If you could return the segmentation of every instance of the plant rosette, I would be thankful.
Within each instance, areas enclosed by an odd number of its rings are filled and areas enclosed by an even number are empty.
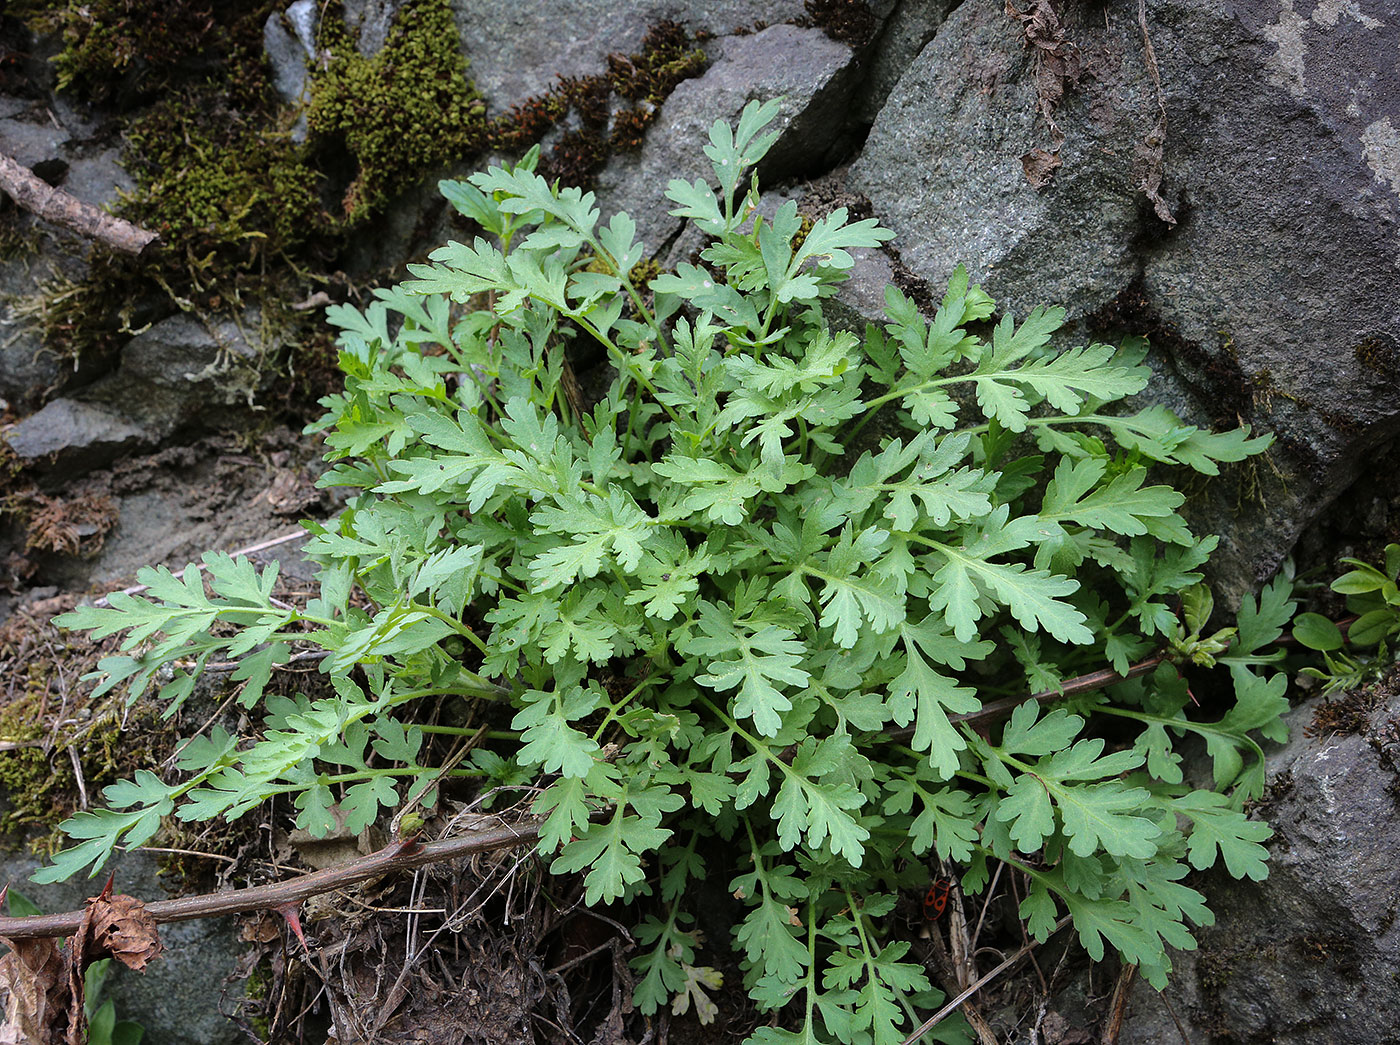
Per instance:
[[[582,874],[586,903],[627,905],[638,930],[636,1006],[713,1015],[717,976],[696,923],[694,884],[719,873],[744,909],[732,938],[754,1004],[779,1014],[751,1042],[896,1042],[943,1000],[891,917],[899,892],[926,889],[931,861],[958,867],[964,894],[983,893],[998,863],[1023,877],[1026,931],[1042,941],[1066,913],[1093,959],[1114,951],[1160,988],[1171,966],[1167,948],[1192,948],[1191,926],[1212,922],[1202,894],[1183,881],[1194,867],[1262,879],[1269,828],[1241,811],[1264,787],[1261,739],[1284,738],[1285,682],[1274,646],[1292,614],[1291,583],[1280,578],[1243,604],[1234,627],[1201,637],[1211,609],[1200,571],[1217,544],[1188,530],[1177,489],[1148,477],[1161,464],[1206,473],[1265,449],[1268,438],[1190,427],[1163,407],[1121,408],[1148,384],[1144,341],[1054,348],[1064,311],[1038,307],[1017,324],[958,269],[932,321],[891,286],[883,328],[835,330],[822,308],[853,267],[852,248],[876,248],[893,234],[842,209],[805,224],[791,201],[765,219],[750,171],[775,140],[773,102],[713,127],[707,149],[717,185],[672,181],[665,194],[708,240],[696,261],[636,285],[645,251],[625,213],[601,225],[592,194],[548,184],[533,172],[537,153],[441,189],[483,235],[443,247],[363,310],[333,306],[346,388],[325,400],[326,484],[353,491],[341,516],[311,529],[318,593],[295,607],[272,596],[277,572],[214,553],[180,579],[161,568],[140,575],[150,591],[67,613],[60,622],[102,636],[125,631],[122,652],[102,661],[98,686],[178,707],[211,660],[238,661],[239,700],[256,726],[241,738],[216,727],[186,745],[170,780],[148,772],[104,790],[105,808],[77,814],[64,825],[73,841],[38,878],[57,881],[153,837],[163,819],[235,819],[282,795],[311,834],[361,829],[438,782],[416,715],[445,697],[497,703],[510,724],[443,777],[497,788],[535,784],[541,853],[554,874]],[[985,704],[1163,652],[1151,674],[1059,702],[1024,701],[1001,723],[977,720]],[[324,650],[325,695],[292,699],[264,692],[272,672],[305,647]],[[1169,656],[1196,673],[1218,668],[1234,698],[1217,718],[1196,707]],[[1201,737],[1214,765],[1211,790],[1186,784],[1177,740]],[[590,402],[573,385],[569,354],[604,353],[606,388]]]

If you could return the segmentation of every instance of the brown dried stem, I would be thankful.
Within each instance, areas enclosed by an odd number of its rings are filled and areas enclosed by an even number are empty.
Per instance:
[[[990,982],[1011,968],[1040,945],[1040,941],[1031,940],[993,969],[973,983],[946,1004],[903,1041],[902,1045],[912,1045],[935,1026],[944,1020]],[[1053,935],[1065,927],[1071,920],[1071,915],[1064,915],[1055,925],[1049,935]]]
[[[532,822],[475,832],[459,837],[420,845],[411,839],[395,842],[359,860],[318,871],[292,881],[154,902],[145,907],[158,924],[279,908],[365,880],[471,854],[535,843],[539,838],[540,822]],[[71,935],[78,929],[84,912],[75,912],[17,917],[0,917],[0,936],[11,939],[30,939]]]
[[[1165,654],[1159,654],[1133,665],[1123,674],[1109,668],[1066,680],[1059,688],[1005,698],[984,705],[977,711],[947,716],[950,722],[974,721],[997,717],[1013,710],[1021,704],[1032,701],[1043,702],[1066,698],[1081,693],[1094,691],[1153,672],[1166,658]]]
[[[105,212],[44,181],[10,156],[0,153],[0,190],[12,198],[17,206],[43,219],[103,243],[115,250],[140,257],[158,241],[158,235]]]

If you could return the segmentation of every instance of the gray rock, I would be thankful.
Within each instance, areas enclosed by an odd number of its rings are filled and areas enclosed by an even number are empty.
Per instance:
[[[80,280],[87,272],[90,240],[12,208],[3,217],[13,253],[0,261],[0,397],[22,411],[36,407],[65,377],[61,361],[44,348],[37,322],[24,314],[43,284],[52,279]],[[0,110],[18,115],[0,119],[0,148],[76,198],[101,208],[115,204],[121,192],[133,189],[133,181],[120,164],[118,147],[96,148],[86,139],[97,131],[92,119],[71,106],[56,103],[42,109],[43,122],[35,122],[35,103],[0,96]]]
[[[4,436],[12,451],[24,462],[53,468],[67,473],[82,472],[106,463],[122,453],[150,443],[147,433],[130,419],[107,407],[65,398],[52,401],[33,414],[21,420]]]
[[[398,12],[403,5],[402,0],[349,0],[344,5],[343,13],[345,23],[356,43],[357,50],[365,57],[372,57],[384,47],[391,27]]]
[[[319,9],[314,0],[293,0],[286,9],[284,14],[285,22],[291,29],[307,57],[313,60],[316,56],[316,41],[319,13]]]
[[[315,50],[309,53],[296,34],[288,25],[284,13],[274,10],[264,23],[263,34],[264,54],[271,71],[271,81],[274,91],[284,104],[293,105],[304,103],[309,76],[309,63]]]
[[[1400,964],[1400,927],[1395,917],[1400,897],[1400,817],[1396,817],[1396,755],[1400,755],[1400,697],[1391,697],[1371,715],[1369,728],[1359,735],[1302,735],[1320,701],[1309,701],[1292,714],[1294,740],[1269,758],[1270,791],[1261,812],[1275,825],[1269,878],[1259,884],[1212,876],[1205,887],[1218,922],[1198,935],[1199,951],[1174,957],[1175,970],[1165,995],[1192,1040],[1270,1041],[1288,1045],[1365,1045],[1396,1041],[1395,1013],[1400,1012],[1400,985],[1393,973]],[[1140,985],[1132,997],[1121,1045],[1146,1045],[1179,1039],[1171,1013],[1154,992]]]
[[[778,24],[755,34],[724,39],[715,47],[716,58],[702,76],[680,83],[666,101],[639,152],[615,154],[598,177],[596,190],[604,217],[624,209],[637,221],[639,239],[651,254],[657,253],[683,224],[667,213],[676,206],[661,194],[670,179],[715,181],[711,164],[702,151],[715,120],[735,121],[748,101],[785,97],[777,124],[784,131],[759,170],[765,184],[826,163],[840,141],[853,82],[853,53],[847,46],[831,41],[819,30]]]
[[[68,397],[57,399],[17,423],[7,436],[12,449],[24,460],[71,475],[99,467],[132,448],[153,446],[197,418],[206,425],[235,407],[251,405],[257,389],[259,359],[274,347],[259,340],[265,336],[257,314],[250,312],[239,322],[227,320],[212,328],[190,316],[178,315],[159,322],[124,345],[117,370]]]
[[[1202,348],[1206,367],[1231,370],[1253,386],[1260,415],[1314,458],[1315,478],[1329,495],[1353,477],[1365,451],[1400,432],[1400,308],[1395,275],[1400,259],[1400,185],[1386,129],[1400,102],[1400,71],[1393,62],[1400,32],[1394,4],[1322,2],[1304,19],[1289,0],[1235,4],[1235,18],[1214,10],[1164,6],[1156,32],[1169,113],[1182,113],[1183,130],[1172,141],[1167,174],[1185,202],[1180,229],[1144,257],[1144,291],[1183,340]],[[1193,56],[1219,57],[1203,69]]]
[[[159,441],[209,408],[251,402],[256,388],[256,364],[268,348],[258,340],[262,335],[258,314],[250,312],[239,321],[225,320],[212,328],[191,315],[179,314],[161,321],[133,338],[123,347],[117,371],[79,393],[84,401],[116,409],[140,425],[152,441]]]
[[[869,196],[880,220],[899,235],[896,246],[913,273],[940,287],[958,264],[963,262],[1000,304],[1020,314],[1045,301],[1065,303],[1082,314],[1110,302],[1138,271],[1131,247],[1139,209],[1130,156],[1137,116],[1112,116],[1112,125],[1074,134],[1089,118],[1087,98],[1071,97],[1055,116],[1067,136],[1059,151],[1062,165],[1053,183],[1043,192],[1029,184],[1021,157],[1051,144],[1052,133],[1038,116],[1035,70],[1019,24],[995,0],[967,0],[952,13],[894,88],[851,172],[851,186]],[[1112,44],[1127,47],[1135,27],[1121,20]],[[1110,142],[1118,155],[1101,151]]]
[[[1400,29],[1393,3],[1327,0],[1304,14],[1289,0],[1256,0],[1224,7],[1185,0],[1150,5],[1145,26],[1163,91],[1160,99],[1134,7],[1064,7],[1064,35],[1083,73],[1046,120],[1040,59],[1000,0],[966,0],[944,22],[892,91],[852,172],[851,187],[868,194],[908,266],[937,290],[960,260],[1009,311],[1019,314],[1042,302],[1064,303],[1089,334],[1131,330],[1152,335],[1169,389],[1152,395],[1194,399],[1185,412],[1217,425],[1249,421],[1280,437],[1271,461],[1244,465],[1196,516],[1201,529],[1226,533],[1228,550],[1218,570],[1231,599],[1274,570],[1304,528],[1353,480],[1369,454],[1400,433],[1400,303],[1394,292],[1400,227],[1400,141],[1392,115],[1400,104],[1400,72],[1393,60]],[[1165,155],[1155,155],[1153,134],[1165,112]],[[1157,200],[1144,190],[1161,182]]]
[[[120,148],[95,148],[89,141],[100,129],[90,115],[57,100],[51,105],[43,105],[27,100],[0,95],[0,150],[79,199],[97,206],[105,206],[116,202],[119,191],[128,191],[135,185],[119,164]]]
[[[169,1045],[234,1045],[247,1039],[219,1009],[225,981],[234,970],[240,950],[233,919],[223,918],[170,924],[160,927],[165,952],[142,973],[114,967],[104,986],[103,997],[112,999],[119,1019],[137,1022],[145,1028],[144,1040]],[[0,850],[0,882],[9,882],[46,913],[80,909],[86,898],[99,892],[103,879],[78,879],[41,887],[25,881],[41,863],[28,853]],[[114,890],[148,901],[165,898],[155,856],[143,853],[122,854],[114,863],[116,874]]]
[[[854,262],[849,279],[841,285],[834,299],[836,309],[845,311],[845,325],[856,331],[863,331],[866,322],[881,325],[888,321],[884,313],[886,287],[893,283],[895,274],[889,256],[881,250],[862,247],[849,250]],[[829,303],[828,312],[833,307]]]
[[[91,152],[76,150],[70,147],[66,151],[68,167],[62,185],[64,190],[79,199],[99,207],[107,207],[117,202],[121,193],[133,191],[135,182],[120,163],[121,149],[114,147]]]
[[[318,7],[313,0],[296,0],[282,12],[272,11],[263,26],[264,54],[272,73],[271,80],[274,91],[284,104],[293,107],[304,107],[310,99],[310,71],[316,55],[315,34],[318,16]],[[301,113],[290,130],[291,140],[298,143],[305,141],[308,133],[306,115]]]
[[[36,114],[26,112],[13,118],[0,119],[0,150],[24,166],[30,168],[46,160],[53,160],[61,156],[63,144],[68,140],[68,132],[49,119],[25,119]]]
[[[805,12],[801,0],[623,0],[613,3],[599,3],[594,0],[509,0],[489,4],[479,0],[450,0],[470,64],[469,75],[486,98],[491,111],[500,112],[551,87],[559,76],[582,76],[604,71],[608,53],[636,51],[648,28],[663,20],[674,20],[694,31],[704,30],[718,36],[801,17]]]
[[[882,28],[872,47],[868,70],[863,77],[857,96],[856,109],[863,121],[873,122],[899,80],[961,0],[899,0],[882,20]]]

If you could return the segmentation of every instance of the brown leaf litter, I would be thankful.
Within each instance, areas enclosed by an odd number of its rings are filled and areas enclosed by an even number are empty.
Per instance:
[[[86,1045],[87,1023],[84,1008],[84,975],[90,964],[109,957],[140,972],[164,950],[155,922],[140,900],[124,894],[110,895],[110,880],[100,896],[89,898],[80,927],[64,947],[52,938],[13,940],[0,938],[10,952],[0,957],[0,1001],[4,1014],[0,1029],[0,1045]]]

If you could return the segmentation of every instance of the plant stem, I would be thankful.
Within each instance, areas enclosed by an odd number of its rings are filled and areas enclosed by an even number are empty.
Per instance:
[[[531,821],[422,845],[411,839],[399,840],[364,858],[312,873],[286,882],[153,902],[143,908],[157,924],[221,916],[259,910],[269,910],[292,904],[366,880],[468,855],[530,844],[538,841],[542,821]],[[79,928],[86,910],[22,917],[0,917],[0,935],[8,939],[30,939],[72,936]]]

